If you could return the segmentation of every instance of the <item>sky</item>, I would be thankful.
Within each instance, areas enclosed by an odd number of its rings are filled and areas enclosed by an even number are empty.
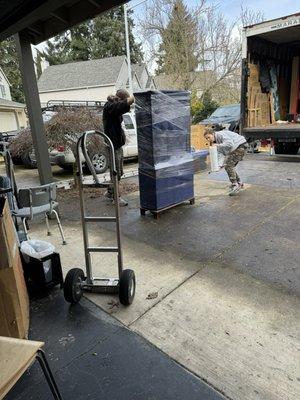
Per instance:
[[[234,21],[240,16],[241,5],[250,9],[263,12],[266,20],[273,19],[295,13],[300,12],[300,0],[211,0],[213,1],[207,0],[208,3],[213,3],[218,4],[220,10],[229,21]],[[136,20],[142,16],[145,9],[145,2],[133,8],[134,12],[133,17]],[[201,0],[185,0],[186,4],[195,6],[200,4]],[[129,4],[131,6],[138,4],[141,0],[131,0]],[[44,49],[44,43],[38,46],[39,49]],[[144,0],[149,4],[151,4],[151,0]]]
[[[266,18],[266,20],[280,17],[298,12],[300,12],[300,0],[218,0],[214,2],[219,5],[220,9],[229,20],[235,20],[239,16],[240,12],[241,5],[250,9],[257,11],[262,11]],[[195,5],[200,4],[200,0],[185,0],[186,4],[190,4]],[[132,0],[133,4],[135,0]]]

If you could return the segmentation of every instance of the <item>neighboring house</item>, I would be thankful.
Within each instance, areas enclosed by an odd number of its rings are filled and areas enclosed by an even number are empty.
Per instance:
[[[13,131],[24,128],[26,127],[27,123],[25,111],[25,105],[17,102],[12,101],[10,90],[10,84],[4,73],[0,67],[0,133]]]
[[[109,58],[84,61],[75,62],[64,64],[50,66],[45,69],[38,81],[38,88],[42,107],[45,107],[49,100],[63,100],[106,101],[108,95],[115,93],[117,89],[124,88],[128,88],[128,66],[126,56],[118,56]],[[145,65],[132,65],[133,85],[134,90],[139,90],[147,88],[148,83],[151,87],[155,87],[152,79]]]
[[[187,78],[190,84],[191,90],[200,98],[206,90],[210,90],[213,98],[215,100],[220,104],[224,104],[235,103],[239,101],[240,92],[239,75],[225,78],[219,82],[216,74],[211,70],[203,71],[191,72],[188,77],[183,77],[179,75],[171,75],[161,74],[154,77],[154,79],[157,89],[161,90],[164,89],[184,89],[184,78]]]
[[[132,71],[133,77],[135,73],[137,77],[139,82],[140,87],[137,89],[143,89],[141,90],[150,89],[156,89],[156,85],[153,77],[149,72],[147,67],[145,63],[141,64],[133,64],[132,67]]]

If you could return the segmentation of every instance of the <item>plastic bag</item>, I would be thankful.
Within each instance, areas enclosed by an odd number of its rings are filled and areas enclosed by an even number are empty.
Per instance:
[[[21,252],[25,255],[38,259],[41,259],[55,252],[55,248],[51,243],[39,240],[32,239],[32,240],[23,241],[21,244]]]

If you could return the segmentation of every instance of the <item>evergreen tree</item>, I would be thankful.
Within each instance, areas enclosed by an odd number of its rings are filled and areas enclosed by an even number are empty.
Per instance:
[[[0,43],[0,66],[9,81],[11,85],[10,89],[12,98],[15,101],[23,103],[25,102],[25,99],[23,91],[22,81],[16,47],[16,45],[13,37],[11,37],[1,42]]]
[[[69,62],[70,42],[70,32],[68,32],[63,34],[55,36],[52,40],[48,40],[46,43],[46,47],[42,54],[44,58],[48,61],[50,65],[61,64]]]
[[[125,32],[124,13],[124,7],[119,7],[94,19],[92,49],[91,48],[92,58],[102,58],[122,55],[126,54]],[[141,48],[141,44],[136,43],[133,33],[134,24],[131,16],[129,15],[133,13],[132,9],[128,11],[129,38],[131,57],[132,63],[141,63],[143,59],[143,56]]]
[[[210,116],[219,106],[219,105],[216,101],[212,99],[212,95],[209,91],[205,91],[199,100],[193,93],[192,100],[192,120],[194,124],[198,123],[204,119]]]
[[[197,30],[198,30],[196,17],[191,14],[182,0],[174,0],[174,5],[167,25],[161,34],[162,41],[159,48],[158,60],[157,61],[158,67],[156,72],[157,74],[164,73],[168,75],[173,75],[175,80],[179,79],[183,88],[187,89],[191,89],[191,73],[198,67],[197,44]]]
[[[47,41],[47,46],[43,54],[50,65],[55,64],[60,64],[78,60],[85,60],[117,56],[126,54],[125,34],[124,15],[124,11],[123,7],[119,7],[99,16],[92,20],[83,23],[71,29],[65,34],[56,36],[52,41]],[[143,56],[141,48],[141,44],[136,43],[133,33],[134,23],[129,10],[129,16],[128,20],[129,28],[129,35],[131,54],[131,62],[138,63],[142,62]]]

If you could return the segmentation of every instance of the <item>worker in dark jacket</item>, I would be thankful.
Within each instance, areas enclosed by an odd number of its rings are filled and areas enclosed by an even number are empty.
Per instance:
[[[122,128],[123,114],[124,114],[130,111],[130,107],[134,102],[134,97],[129,95],[129,93],[125,90],[121,89],[117,91],[115,96],[109,96],[103,110],[103,122],[104,132],[111,140],[113,144],[115,152],[115,159],[119,182],[123,173],[123,151],[122,147],[126,141],[126,137],[124,132]],[[114,196],[113,187],[109,187],[106,196],[109,200],[113,202]],[[120,206],[125,206],[129,203],[125,200],[120,197],[119,202]]]

